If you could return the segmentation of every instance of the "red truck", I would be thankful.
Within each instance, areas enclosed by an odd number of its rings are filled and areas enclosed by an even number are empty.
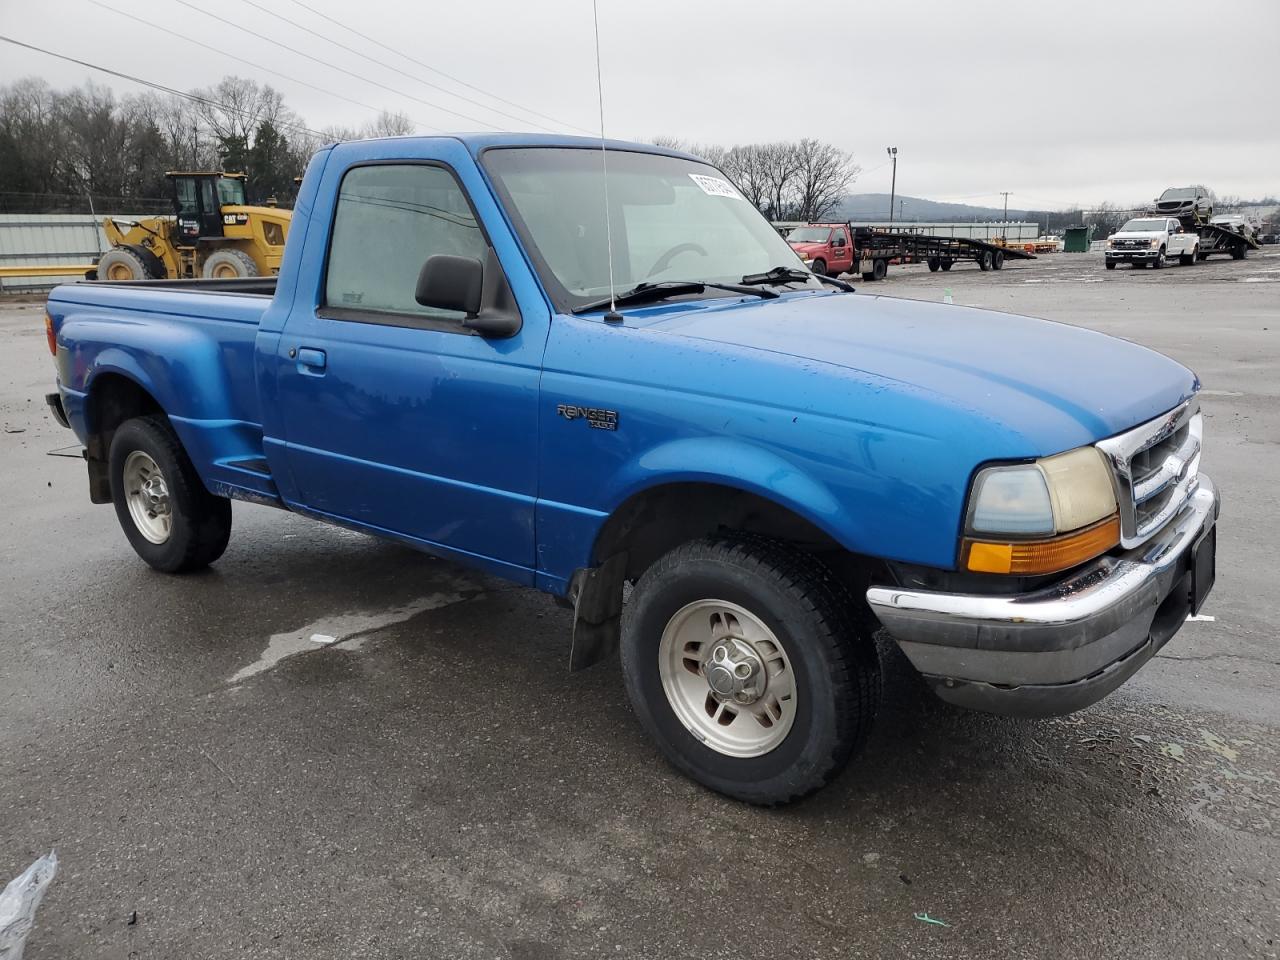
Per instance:
[[[854,261],[854,250],[853,239],[847,224],[834,223],[824,224],[819,223],[796,227],[787,235],[787,241],[798,254],[811,261],[811,270],[818,275],[830,274],[834,276],[853,271]]]

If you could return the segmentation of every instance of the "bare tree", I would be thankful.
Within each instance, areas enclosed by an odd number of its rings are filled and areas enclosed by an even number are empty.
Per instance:
[[[798,204],[794,219],[815,221],[824,219],[845,195],[860,169],[848,153],[832,145],[811,139],[803,139],[797,146],[799,165],[797,180]]]

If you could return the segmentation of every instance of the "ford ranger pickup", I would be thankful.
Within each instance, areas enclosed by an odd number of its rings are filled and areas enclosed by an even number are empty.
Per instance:
[[[507,134],[402,138],[340,143],[315,154],[302,183],[278,278],[69,283],[51,292],[45,326],[58,380],[48,404],[83,444],[92,502],[112,504],[132,549],[154,569],[175,575],[214,563],[229,543],[233,500],[265,504],[400,542],[553,595],[574,609],[569,665],[580,669],[616,653],[637,718],[674,766],[717,791],[757,804],[782,804],[828,783],[865,740],[881,695],[878,636],[883,629],[941,698],[974,709],[1032,717],[1076,711],[1107,695],[1147,662],[1203,603],[1214,581],[1218,492],[1200,468],[1203,423],[1195,374],[1159,353],[1082,328],[960,306],[869,296],[811,270],[720,171],[689,155],[635,143]]]

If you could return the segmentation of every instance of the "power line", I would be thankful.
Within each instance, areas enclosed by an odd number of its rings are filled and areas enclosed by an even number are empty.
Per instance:
[[[209,98],[176,89],[168,86],[62,54],[0,34],[0,40],[24,48],[90,69],[151,88],[189,101],[217,107],[229,113],[252,119],[258,119],[257,115],[231,106]],[[322,132],[314,130],[299,122],[281,121],[280,126],[299,129],[321,138],[325,136]]]
[[[498,109],[482,102],[451,91],[444,87],[374,58],[352,47],[280,14],[253,0],[241,0],[246,4],[299,30],[306,32],[368,61],[393,71],[409,79],[483,109],[488,110],[521,124],[531,124],[545,130],[555,132],[546,126]]]
[[[304,86],[321,93],[368,109],[377,114],[383,111],[378,107],[326,89],[225,51],[152,22],[143,20],[133,15],[110,6],[98,0],[88,0],[89,3],[115,14],[123,14],[136,22],[144,24],[161,32],[193,44],[217,54],[247,65],[252,68],[274,75],[290,82]],[[433,126],[414,119],[415,123],[432,130],[437,130]]]
[[[431,72],[493,99],[556,124],[593,135],[593,131],[561,120],[490,92],[400,51],[330,16],[299,0],[291,0],[291,2],[312,14],[331,23],[340,28]]]
[[[319,64],[329,70],[335,70],[359,81],[371,84],[398,96],[403,96],[430,107],[495,130],[501,129],[494,125],[477,118],[412,95],[340,67],[257,32],[211,12],[185,0],[171,0],[183,7],[210,18],[309,60]]]

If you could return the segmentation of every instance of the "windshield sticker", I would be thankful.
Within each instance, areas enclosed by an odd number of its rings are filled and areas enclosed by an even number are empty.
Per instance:
[[[720,196],[738,199],[744,199],[727,179],[690,173],[690,177],[708,196]]]

